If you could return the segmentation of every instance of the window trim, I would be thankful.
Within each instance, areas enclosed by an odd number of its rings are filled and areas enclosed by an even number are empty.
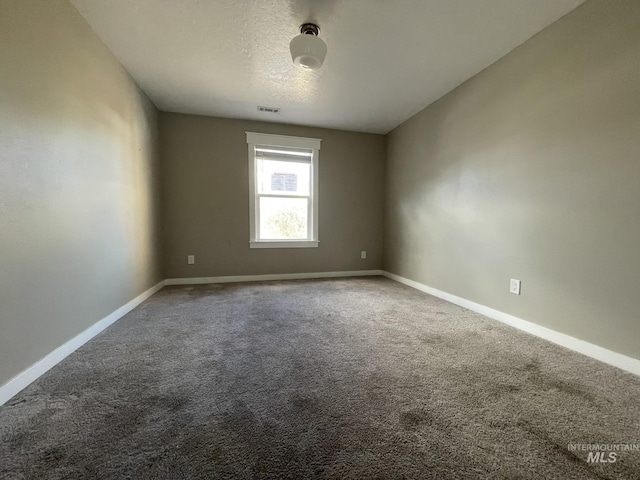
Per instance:
[[[249,132],[245,132],[248,146],[249,172],[249,204],[250,226],[250,237],[249,244],[250,248],[317,248],[319,243],[318,234],[318,174],[319,154],[321,139]],[[255,154],[255,145],[281,147],[300,148],[312,150],[311,167],[311,190],[310,194],[311,202],[311,219],[310,223],[311,237],[307,240],[260,240],[256,239],[259,207],[258,206],[259,197],[256,193],[256,172],[257,164]]]

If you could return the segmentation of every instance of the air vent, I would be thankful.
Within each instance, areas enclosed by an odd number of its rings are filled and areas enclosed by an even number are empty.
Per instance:
[[[280,109],[281,108],[273,107],[259,106],[258,105],[257,110],[261,112],[272,113],[279,113]]]

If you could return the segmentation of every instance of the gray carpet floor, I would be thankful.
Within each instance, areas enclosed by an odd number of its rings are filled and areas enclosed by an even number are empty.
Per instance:
[[[452,478],[585,479],[640,479],[640,452],[620,452],[616,463],[587,464],[587,452],[567,450],[569,443],[640,443],[640,379],[461,308],[386,279],[368,278],[166,287],[35,382],[0,409],[0,479],[203,479],[207,478],[270,479],[342,478],[347,479],[448,479]]]

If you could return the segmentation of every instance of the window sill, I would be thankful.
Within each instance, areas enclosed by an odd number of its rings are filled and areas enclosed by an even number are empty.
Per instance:
[[[314,248],[318,247],[318,241],[297,240],[295,241],[250,241],[250,248],[278,248],[282,249],[291,248]]]

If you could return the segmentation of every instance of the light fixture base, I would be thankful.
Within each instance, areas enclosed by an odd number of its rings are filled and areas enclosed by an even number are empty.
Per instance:
[[[311,23],[305,23],[300,26],[300,30],[301,34],[311,35],[318,36],[319,34],[320,29],[318,25]]]

